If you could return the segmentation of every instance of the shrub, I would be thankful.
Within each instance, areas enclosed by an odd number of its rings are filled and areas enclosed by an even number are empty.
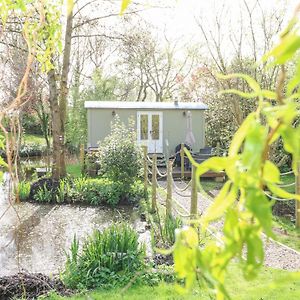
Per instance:
[[[30,196],[29,198],[29,191],[25,200],[30,198],[38,202],[75,203],[84,203],[94,205],[107,204],[111,206],[116,206],[121,201],[126,201],[129,203],[135,203],[143,198],[146,199],[146,196],[144,192],[143,184],[140,180],[135,182],[128,187],[118,181],[113,181],[107,178],[88,179],[80,176],[72,181],[69,179],[63,179],[58,182],[52,182],[51,179],[42,179],[32,184]]]
[[[19,197],[21,201],[27,200],[29,198],[30,190],[30,184],[29,182],[21,181],[18,186],[18,191]]]
[[[53,194],[51,189],[48,189],[46,184],[45,184],[41,187],[40,187],[34,195],[34,200],[36,200],[38,202],[43,202],[50,203],[52,200]]]
[[[81,288],[109,287],[127,284],[137,271],[143,270],[145,253],[144,246],[140,246],[138,242],[138,234],[127,224],[113,224],[102,232],[97,230],[84,242],[81,253],[79,253],[79,243],[75,237],[71,247],[71,254],[68,254],[65,269],[62,275],[63,280],[68,287],[73,288]]]
[[[144,184],[141,180],[136,180],[135,182],[130,185],[130,189],[128,193],[128,200],[132,203],[136,203],[142,199],[146,199],[145,200],[148,198],[148,194],[146,191],[145,193]]]
[[[166,218],[163,230],[163,234],[166,241],[171,245],[173,245],[175,242],[175,230],[178,228],[182,227],[182,223],[181,219],[177,217],[175,218],[170,216]]]
[[[117,118],[112,125],[111,134],[105,138],[103,142],[100,145],[98,155],[101,174],[114,181],[119,181],[124,183],[124,188],[128,187],[140,176],[142,168],[142,155],[140,147],[137,144],[134,126],[131,121],[129,127],[127,127]]]
[[[57,203],[61,203],[65,202],[65,200],[70,194],[70,185],[68,181],[64,179],[63,179],[59,181],[59,183],[56,194],[56,201]]]
[[[93,205],[97,205],[101,203],[105,203],[109,204],[113,206],[119,203],[120,200],[124,194],[122,189],[123,185],[121,183],[112,181],[106,178],[102,178],[100,179],[87,179],[83,184],[85,185],[80,187],[81,192],[77,194],[81,200],[88,203]]]
[[[41,156],[44,152],[45,154],[47,150],[46,146],[38,144],[24,144],[23,146],[22,144],[19,153],[20,157],[26,157],[37,156]]]

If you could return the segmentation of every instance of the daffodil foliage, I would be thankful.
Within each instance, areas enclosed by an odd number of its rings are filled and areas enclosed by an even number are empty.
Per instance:
[[[53,55],[61,50],[61,22],[62,0],[47,1],[31,0],[0,0],[0,14],[1,34],[5,34],[8,23],[20,23],[24,39],[27,45],[28,53],[41,64],[42,70],[46,72],[53,68],[51,61]],[[68,7],[73,4],[73,0],[68,0]]]
[[[291,79],[287,80],[284,64],[293,60],[299,61],[297,51],[300,47],[300,39],[299,22],[296,15],[281,36],[279,44],[262,58],[270,64],[276,64],[280,69],[276,91],[262,90],[260,84],[250,77],[243,74],[219,75],[222,80],[243,79],[249,86],[252,92],[246,93],[235,90],[228,90],[222,92],[236,94],[244,98],[257,98],[258,104],[257,110],[248,116],[233,137],[227,157],[214,157],[200,164],[195,162],[187,150],[186,152],[192,162],[197,168],[196,172],[198,177],[209,170],[218,171],[225,171],[228,179],[206,212],[195,222],[196,226],[183,228],[177,235],[173,253],[176,271],[179,278],[184,279],[186,287],[192,287],[196,280],[202,280],[215,291],[217,299],[230,298],[224,284],[227,267],[233,259],[239,263],[243,271],[244,277],[248,279],[255,277],[264,261],[264,249],[262,233],[269,237],[274,237],[272,230],[272,203],[266,194],[271,193],[279,198],[300,200],[300,195],[290,194],[280,187],[280,172],[278,168],[269,158],[269,149],[273,142],[281,138],[285,149],[293,158],[292,168],[296,175],[300,156],[300,128],[294,125],[296,120],[299,116],[298,91],[300,80],[300,63],[298,63]],[[223,233],[221,238],[209,241],[203,246],[199,247],[199,236],[196,230],[200,230],[200,235],[210,228],[211,223],[219,219],[224,219]]]

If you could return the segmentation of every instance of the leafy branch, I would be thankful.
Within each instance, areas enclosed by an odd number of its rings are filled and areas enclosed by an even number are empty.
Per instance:
[[[264,56],[264,62],[268,62],[267,67],[277,65],[281,67],[275,91],[261,89],[260,85],[256,80],[245,74],[218,75],[222,80],[243,79],[248,85],[251,92],[244,92],[233,89],[223,91],[220,93],[232,93],[244,98],[256,98],[258,102],[257,110],[249,114],[235,134],[232,140],[227,157],[214,157],[200,164],[195,162],[189,152],[185,149],[186,154],[197,169],[196,173],[199,178],[203,174],[209,170],[226,172],[228,179],[206,212],[197,222],[200,232],[204,234],[210,222],[224,218],[223,239],[221,244],[216,241],[208,241],[204,247],[200,248],[196,229],[191,227],[183,229],[178,233],[173,253],[176,271],[179,278],[184,279],[187,287],[191,287],[199,277],[214,289],[217,299],[230,298],[224,284],[228,265],[234,258],[238,261],[243,271],[245,278],[250,279],[255,277],[264,261],[264,245],[262,237],[263,232],[268,237],[274,237],[272,230],[272,207],[274,203],[265,195],[265,189],[269,190],[273,195],[285,199],[291,198],[300,201],[300,195],[288,193],[278,185],[281,183],[279,169],[268,157],[270,147],[277,139],[282,139],[285,150],[293,156],[292,169],[297,175],[297,167],[300,157],[300,128],[294,126],[296,119],[299,118],[297,85],[300,81],[300,64],[297,65],[295,73],[290,81],[287,81],[284,64],[296,58],[300,43],[298,13],[298,9],[296,15],[282,34],[279,44]]]

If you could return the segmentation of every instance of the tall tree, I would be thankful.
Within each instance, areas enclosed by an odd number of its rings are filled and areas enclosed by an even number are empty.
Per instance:
[[[170,41],[165,35],[164,40],[160,40],[152,34],[150,30],[141,29],[141,25],[138,30],[131,29],[127,31],[122,38],[122,46],[120,49],[122,59],[122,66],[135,83],[136,95],[136,101],[144,101],[153,95],[156,102],[168,101],[176,96],[178,88],[178,77],[186,78],[190,73],[196,62],[198,52],[198,48],[188,48],[187,51],[181,52],[182,48],[177,41]],[[181,58],[177,53],[181,53]]]

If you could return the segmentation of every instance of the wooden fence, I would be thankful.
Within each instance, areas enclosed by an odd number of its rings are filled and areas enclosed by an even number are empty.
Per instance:
[[[192,174],[190,182],[183,188],[176,186],[172,173],[174,161],[168,160],[166,164],[167,168],[166,172],[162,173],[157,166],[157,157],[154,153],[151,159],[148,155],[146,146],[143,150],[144,156],[144,184],[145,192],[151,185],[151,208],[154,213],[157,209],[157,200],[158,196],[157,187],[159,186],[158,182],[158,178],[166,178],[166,198],[165,202],[166,212],[166,218],[172,215],[172,211],[175,210],[177,214],[184,217],[188,217],[191,219],[197,218],[198,212],[198,199],[197,195],[198,191],[197,184],[196,171],[195,166],[192,166]],[[173,195],[173,191],[180,196],[189,198],[190,204],[190,211],[189,215],[184,215],[177,210],[176,209],[173,204],[174,200]],[[181,162],[181,179],[185,180],[184,151],[184,144],[181,145],[180,153],[174,155],[180,154]],[[300,201],[295,201],[295,209],[296,227],[300,229]],[[300,194],[300,176],[296,175],[293,183],[280,186],[283,187],[291,186],[295,185],[295,190],[296,194]],[[266,195],[271,199],[278,201],[284,201],[295,200],[293,199],[283,199],[277,198],[266,192]],[[189,187],[191,190],[190,194],[182,194],[182,192],[187,191]],[[291,170],[290,172],[282,173],[283,176],[294,173]],[[300,175],[300,165],[299,163],[298,172]],[[181,207],[181,204],[177,202],[177,206]],[[151,175],[151,181],[149,181],[149,175]],[[151,166],[151,170],[149,169],[149,165]]]

